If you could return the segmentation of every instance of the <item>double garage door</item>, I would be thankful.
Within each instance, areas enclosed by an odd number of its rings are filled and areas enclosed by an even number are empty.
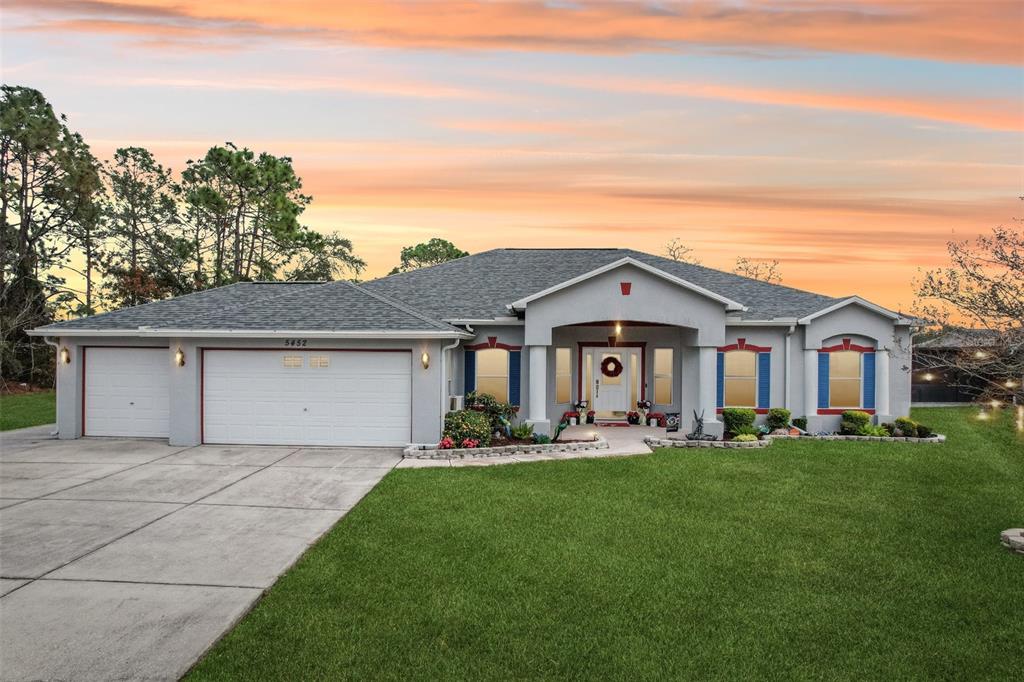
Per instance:
[[[401,446],[411,441],[411,352],[236,350],[206,350],[202,352],[200,394],[202,437],[204,443],[252,444]],[[168,349],[88,348],[85,387],[85,435],[168,436],[169,372],[179,370],[173,367]]]

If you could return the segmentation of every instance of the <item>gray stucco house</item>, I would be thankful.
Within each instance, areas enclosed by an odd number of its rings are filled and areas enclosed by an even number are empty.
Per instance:
[[[168,438],[172,444],[224,443],[394,446],[439,441],[445,413],[469,390],[483,391],[520,406],[519,416],[544,432],[580,399],[602,419],[620,419],[641,400],[651,400],[655,412],[681,412],[685,429],[692,411],[704,412],[708,431],[722,433],[718,415],[724,407],[789,408],[795,416],[807,416],[810,430],[835,429],[843,409],[864,409],[883,421],[909,413],[910,403],[910,320],[858,297],[833,298],[626,249],[495,249],[436,266],[355,285],[347,282],[241,283],[32,330],[57,346],[58,436],[119,435]]]

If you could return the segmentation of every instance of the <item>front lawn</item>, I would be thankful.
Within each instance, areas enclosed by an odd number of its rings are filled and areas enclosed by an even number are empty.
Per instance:
[[[55,395],[54,391],[35,392],[0,395],[0,431],[4,431],[21,428],[52,423],[56,421]]]
[[[950,437],[945,446],[864,442],[779,442],[764,450],[664,449],[649,457],[583,460],[477,468],[394,471],[293,568],[191,674],[191,679],[493,679],[526,678],[630,679],[647,678],[1010,679],[1020,674],[1024,637],[1024,558],[999,546],[999,531],[1024,525],[1024,444],[1008,418],[981,423],[968,408],[917,410],[914,416]]]

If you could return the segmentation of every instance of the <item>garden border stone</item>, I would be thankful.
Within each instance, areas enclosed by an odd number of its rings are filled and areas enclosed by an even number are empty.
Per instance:
[[[541,454],[559,452],[575,452],[606,449],[610,448],[607,441],[601,434],[596,434],[594,441],[571,442],[543,444],[519,444],[493,447],[473,448],[440,449],[433,445],[410,445],[403,450],[403,457],[414,459],[458,459],[481,458],[528,454]]]
[[[776,439],[787,440],[821,440],[832,441],[836,440],[853,441],[899,442],[940,444],[945,442],[945,436],[940,434],[929,438],[891,437],[844,435],[767,435],[761,440],[748,442],[740,441],[725,441],[687,440],[683,438],[664,438],[648,437],[644,439],[645,443],[653,447],[672,447],[683,448],[696,447],[729,449],[767,447]]]
[[[1024,528],[1013,528],[1005,530],[1001,533],[1000,538],[1001,544],[1008,549],[1013,552],[1024,555]]]

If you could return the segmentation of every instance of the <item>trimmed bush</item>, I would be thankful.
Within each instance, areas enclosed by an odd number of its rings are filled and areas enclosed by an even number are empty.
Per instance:
[[[766,418],[766,424],[770,430],[783,429],[787,428],[790,424],[791,416],[790,410],[783,408],[770,408]]]
[[[891,423],[884,423],[880,425],[887,431],[887,435],[891,437],[895,435],[896,428],[895,424]]]
[[[929,438],[934,436],[935,434],[931,428],[922,424],[918,424],[916,430],[916,436],[919,438]]]
[[[756,442],[758,439],[756,435],[750,434],[741,434],[732,439],[737,442]]]
[[[840,434],[845,435],[862,435],[861,431],[870,424],[871,416],[866,412],[855,410],[849,410],[842,413],[840,427]]]
[[[742,432],[739,430],[745,427],[752,428],[756,417],[756,413],[753,409],[745,408],[725,408],[722,413],[722,417],[725,430],[729,435],[736,435]]]
[[[799,417],[793,419],[792,422],[793,426],[802,430],[805,431],[807,430],[807,417]]]
[[[474,392],[466,393],[465,402],[466,408],[486,414],[490,420],[492,432],[504,429],[503,419],[511,422],[518,408],[507,403],[499,401],[489,394]]]
[[[899,417],[894,421],[895,427],[903,437],[916,437],[918,424],[913,420],[908,417]]]
[[[477,441],[480,447],[487,447],[491,444],[492,432],[490,419],[486,413],[472,410],[461,410],[448,413],[445,417],[444,435],[459,445],[466,439]]]

